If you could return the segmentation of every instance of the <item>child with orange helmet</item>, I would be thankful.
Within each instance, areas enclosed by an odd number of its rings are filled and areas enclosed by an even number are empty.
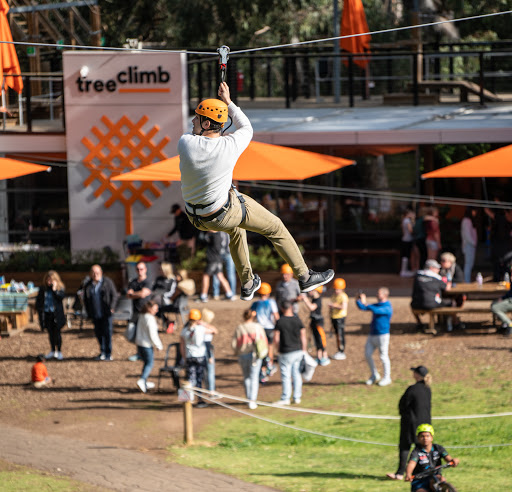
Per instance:
[[[207,353],[205,341],[205,335],[209,333],[212,334],[217,334],[217,329],[210,325],[206,326],[202,321],[202,313],[197,309],[191,309],[189,313],[189,321],[183,328],[180,339],[180,349],[182,358],[185,362],[187,379],[193,387],[201,388],[207,363],[206,357]],[[208,405],[199,397],[197,407],[200,408],[206,407]]]
[[[328,304],[331,315],[331,321],[333,330],[336,334],[338,350],[332,357],[335,360],[342,360],[346,359],[345,348],[345,322],[347,314],[348,304],[348,296],[344,291],[346,287],[346,281],[342,278],[336,278],[334,281],[334,294],[332,295]]]
[[[276,301],[281,314],[282,308],[281,306],[284,301],[290,301],[292,304],[293,311],[296,316],[298,313],[298,302],[301,297],[301,290],[298,281],[293,276],[293,271],[289,264],[282,264],[280,271],[282,275],[282,280],[277,283],[275,291]]]
[[[310,325],[317,350],[317,361],[319,365],[326,366],[330,364],[330,360],[326,348],[326,338],[324,328],[324,319],[322,313],[322,300],[321,295],[323,291],[323,285],[309,292],[302,298],[310,312]]]
[[[279,314],[276,302],[270,295],[272,291],[270,284],[263,282],[258,292],[260,299],[254,302],[251,306],[251,310],[256,311],[256,320],[264,329],[267,337],[269,348],[268,355],[263,362],[263,364],[260,382],[265,383],[270,376],[274,375],[277,369],[274,365],[273,358],[274,354],[273,345],[275,329],[275,324],[279,318]]]

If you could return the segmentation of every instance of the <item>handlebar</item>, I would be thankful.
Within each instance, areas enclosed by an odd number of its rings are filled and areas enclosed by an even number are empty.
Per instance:
[[[452,467],[454,466],[453,461],[450,462],[445,464],[431,469],[418,474],[411,476],[412,480],[424,478],[435,474],[439,471],[444,468]]]

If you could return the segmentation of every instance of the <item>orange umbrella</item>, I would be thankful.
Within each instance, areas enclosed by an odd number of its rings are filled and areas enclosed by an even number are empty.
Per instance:
[[[244,152],[239,159],[234,170],[233,179],[238,180],[302,180],[310,177],[327,173],[346,166],[354,164],[354,161],[332,156],[296,149],[253,141]],[[179,168],[179,156],[176,156],[115,177],[111,180],[144,181],[177,181],[181,180]]]
[[[39,165],[16,160],[7,158],[0,158],[0,180],[3,180],[22,176],[43,171],[47,171],[52,168],[48,166]]]
[[[344,0],[341,21],[341,36],[357,34],[368,33],[369,29],[367,23],[362,0]],[[340,48],[351,53],[364,53],[370,51],[370,42],[371,36],[368,34],[364,35],[340,39]],[[354,63],[362,68],[366,67],[369,61],[368,58],[359,57],[361,58],[354,59]]]
[[[3,87],[3,73],[7,74],[5,78],[6,85],[19,93],[21,93],[23,89],[23,82],[21,77],[15,77],[12,75],[21,73],[20,67],[14,44],[2,43],[0,45],[0,88]],[[7,17],[9,7],[6,0],[0,0],[0,41],[8,41],[12,42],[13,40]]]
[[[435,178],[483,178],[506,177],[512,177],[512,145],[510,145],[460,162],[422,175],[422,179]]]

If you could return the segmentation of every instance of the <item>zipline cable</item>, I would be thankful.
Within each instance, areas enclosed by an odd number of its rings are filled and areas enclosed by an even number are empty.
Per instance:
[[[282,423],[268,418],[262,417],[246,411],[232,407],[232,406],[221,402],[215,399],[209,398],[202,393],[198,394],[196,391],[202,388],[191,388],[189,391],[194,394],[211,403],[214,403],[220,406],[247,416],[253,418],[269,423],[301,432],[303,432],[322,437],[357,443],[383,446],[390,447],[396,447],[396,444],[386,443],[350,438],[314,431],[300,427]],[[468,449],[487,448],[512,446],[512,443],[505,443],[503,444],[493,444],[470,446],[458,446],[446,445],[445,447],[453,449]],[[285,408],[288,410],[291,408]]]
[[[373,35],[434,26],[443,24],[460,22],[510,14],[512,10],[498,12],[445,20],[413,25],[392,28],[355,34],[332,37],[306,41],[301,41],[290,43],[254,48],[249,48],[231,52],[231,54],[241,54],[264,50],[268,50],[312,44],[369,35]],[[213,51],[175,50],[162,49],[164,50],[152,49],[139,49],[119,47],[105,47],[78,45],[60,45],[56,43],[40,43],[20,41],[0,41],[0,44],[12,44],[22,46],[53,47],[61,49],[65,48],[89,50],[114,51],[127,51],[131,52],[135,51],[144,52],[171,53],[184,53],[211,56],[217,53]]]

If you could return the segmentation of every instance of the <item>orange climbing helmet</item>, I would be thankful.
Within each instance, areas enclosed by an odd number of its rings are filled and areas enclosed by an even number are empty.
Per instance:
[[[201,320],[202,316],[201,311],[197,309],[191,309],[189,313],[189,320],[193,320],[198,321],[196,320]]]
[[[228,106],[222,101],[218,99],[207,99],[199,103],[195,111],[196,114],[206,117],[218,123],[222,123],[222,127],[228,119]]]
[[[270,284],[266,282],[263,282],[261,285],[259,290],[258,291],[259,294],[262,295],[269,295],[272,291]]]
[[[323,286],[320,286],[314,289],[314,290],[321,294],[323,293]]]
[[[289,264],[283,264],[281,267],[280,272],[281,270],[281,274],[293,274],[293,271]]]
[[[337,290],[344,290],[346,287],[346,283],[344,279],[342,278],[336,278],[334,281],[334,289]]]

